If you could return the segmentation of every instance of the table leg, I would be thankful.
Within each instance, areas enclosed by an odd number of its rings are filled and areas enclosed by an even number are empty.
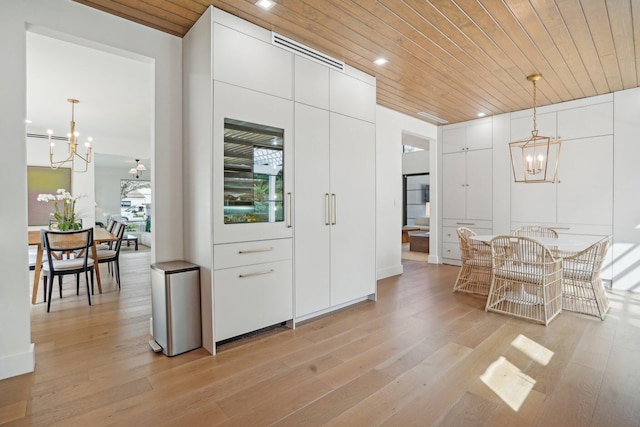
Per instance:
[[[36,259],[34,273],[34,277],[32,293],[32,298],[31,303],[35,305],[37,295],[42,263],[43,251],[41,246],[38,246]]]
[[[91,250],[92,250],[92,255],[94,262],[94,269],[96,277],[96,280],[98,288],[100,294],[102,294],[101,282],[99,269],[99,265],[96,247],[95,241],[94,243]]]

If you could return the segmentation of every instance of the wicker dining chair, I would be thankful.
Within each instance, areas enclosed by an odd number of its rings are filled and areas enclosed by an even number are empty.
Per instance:
[[[470,293],[484,296],[488,295],[491,279],[491,273],[492,267],[490,246],[485,243],[471,239],[470,237],[477,235],[473,230],[465,227],[459,227],[457,231],[460,248],[462,265],[453,289],[454,292],[458,291]]]
[[[606,237],[580,252],[572,256],[563,258],[563,310],[567,310],[597,317],[603,320],[610,307],[609,301],[601,279],[601,273],[602,265],[611,241],[611,237]]]
[[[546,247],[532,238],[516,236],[502,235],[492,239],[490,243],[492,255],[493,276],[485,310],[506,314],[547,325],[562,311],[562,260],[553,256],[552,252]]]
[[[536,237],[553,238],[558,239],[558,233],[553,229],[548,227],[538,226],[521,226],[513,231],[512,235],[516,236],[536,238]]]

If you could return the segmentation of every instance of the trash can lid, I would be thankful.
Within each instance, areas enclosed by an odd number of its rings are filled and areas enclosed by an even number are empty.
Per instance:
[[[182,260],[177,260],[171,261],[157,263],[150,265],[153,270],[161,271],[166,274],[170,274],[194,270],[198,270],[199,266],[195,264]]]

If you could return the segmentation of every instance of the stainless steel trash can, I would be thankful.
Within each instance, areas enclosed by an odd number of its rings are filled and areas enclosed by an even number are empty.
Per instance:
[[[200,286],[200,267],[185,261],[169,261],[151,265],[152,309],[152,332],[155,343],[160,346],[163,353],[168,356],[174,356],[201,347],[202,343],[201,323]],[[157,347],[150,342],[152,348]]]

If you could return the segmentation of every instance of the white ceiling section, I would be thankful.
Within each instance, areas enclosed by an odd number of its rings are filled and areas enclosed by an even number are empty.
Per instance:
[[[47,129],[53,129],[54,135],[66,137],[70,129],[71,105],[66,99],[74,98],[80,101],[75,107],[76,130],[80,133],[79,144],[83,144],[89,135],[93,138],[94,153],[121,155],[131,158],[131,163],[135,164],[134,158],[149,158],[152,140],[154,92],[153,66],[151,62],[124,56],[28,31],[27,36],[27,119],[32,122],[26,124],[26,133],[46,134]]]

